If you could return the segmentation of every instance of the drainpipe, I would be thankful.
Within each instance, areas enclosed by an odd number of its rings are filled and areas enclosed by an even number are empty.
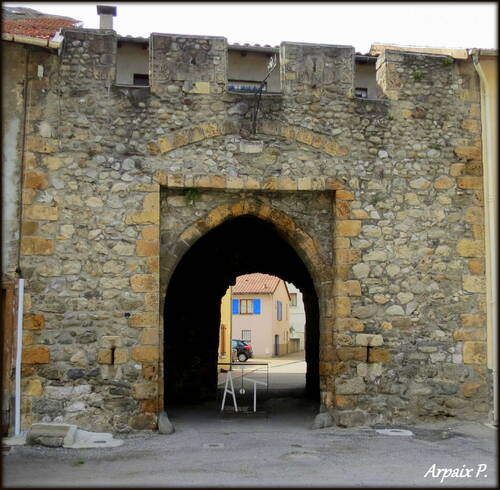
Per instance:
[[[21,402],[21,371],[22,349],[23,321],[24,299],[24,279],[20,278],[18,281],[18,300],[17,323],[16,361],[15,372],[15,434],[16,436],[20,434]]]
[[[473,64],[479,76],[482,87],[481,95],[482,109],[484,109],[485,130],[483,132],[483,141],[485,149],[486,163],[486,171],[484,177],[484,181],[486,193],[486,203],[487,211],[486,215],[487,225],[486,229],[488,234],[487,247],[487,259],[489,256],[490,289],[487,293],[488,312],[491,316],[492,346],[493,357],[492,362],[493,388],[493,424],[497,425],[498,421],[498,392],[497,381],[498,371],[497,367],[498,361],[497,355],[498,337],[497,299],[497,263],[496,256],[497,230],[495,225],[496,207],[497,206],[495,188],[496,178],[493,165],[496,165],[493,153],[493,137],[491,124],[490,123],[492,115],[488,81],[479,60],[479,50],[474,49],[469,52],[472,57]]]

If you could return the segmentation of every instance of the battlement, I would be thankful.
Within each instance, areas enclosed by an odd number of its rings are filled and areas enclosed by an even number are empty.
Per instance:
[[[263,93],[292,96],[323,93],[331,98],[404,99],[422,95],[424,90],[432,85],[434,79],[444,75],[451,85],[453,76],[450,67],[455,62],[450,55],[390,50],[381,51],[377,56],[356,55],[353,46],[284,42],[279,47],[230,46],[225,37],[152,33],[148,39],[121,37],[111,30],[69,28],[64,30],[65,41],[62,51],[62,62],[71,68],[74,55],[79,57],[77,81],[85,78],[84,72],[93,80],[103,82],[107,85],[150,87],[151,93],[161,97],[181,91],[186,94],[219,95],[229,92],[254,93],[262,89]],[[87,55],[83,67],[81,55],[84,51]],[[270,74],[268,68],[276,65]]]

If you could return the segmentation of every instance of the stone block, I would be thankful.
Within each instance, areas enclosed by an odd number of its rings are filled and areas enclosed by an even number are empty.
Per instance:
[[[464,275],[463,278],[463,290],[474,293],[485,293],[486,291],[485,278],[480,276]]]
[[[164,136],[159,138],[156,145],[159,149],[161,153],[165,153],[170,151],[174,149],[175,147],[174,141],[174,137],[171,135],[167,135],[169,136]]]
[[[463,362],[466,364],[485,364],[487,359],[486,342],[470,341],[465,341],[463,348]]]
[[[337,200],[335,203],[335,215],[336,219],[342,220],[346,220],[349,218],[350,212],[350,207],[348,202],[347,201]],[[355,220],[350,220],[353,221]]]
[[[464,219],[467,223],[471,223],[479,225],[484,225],[484,217],[483,208],[478,206],[471,206],[465,209]]]
[[[149,211],[134,211],[136,212],[131,212],[127,214],[125,220],[125,224],[133,225],[136,224],[159,224],[159,212]]]
[[[344,281],[337,280],[335,283],[335,296],[361,296],[361,287],[359,281],[355,280]]]
[[[34,152],[43,153],[47,154],[56,152],[58,149],[58,140],[36,136],[26,136],[25,150]]]
[[[379,362],[383,363],[386,362],[390,362],[391,358],[391,354],[390,353],[387,349],[379,348],[372,348],[368,349],[368,362],[371,363],[375,363]]]
[[[58,447],[69,446],[74,443],[77,429],[77,426],[72,424],[44,423],[36,423],[31,426],[26,437],[26,444],[31,445],[40,445],[48,447]]]
[[[157,312],[141,312],[143,313],[138,313],[130,317],[128,323],[130,327],[157,327],[159,323],[159,316]]]
[[[452,187],[455,183],[455,179],[445,176],[441,176],[437,178],[436,178],[434,182],[434,187],[439,190],[446,190]]]
[[[166,412],[162,409],[159,414],[158,423],[158,432],[161,434],[167,435],[172,434],[175,430],[173,424],[170,422]]]
[[[139,362],[150,362],[159,360],[159,347],[155,346],[141,346],[133,348],[132,353],[132,359]]]
[[[483,257],[485,252],[484,251],[484,242],[480,240],[462,239],[458,241],[456,248],[459,256],[466,257]]]
[[[470,260],[467,265],[468,265],[468,269],[471,275],[484,275],[485,273],[485,265],[484,261],[478,260]]]
[[[325,180],[325,190],[339,190],[343,188],[344,184],[340,181],[337,179],[329,177],[328,176]],[[338,194],[337,197],[337,203],[341,202],[343,201],[338,198]]]
[[[114,359],[114,364],[123,364],[129,361],[129,353],[128,349],[124,348],[120,348],[122,349],[117,349],[115,350]]]
[[[361,253],[359,250],[351,249],[338,249],[335,256],[337,264],[355,264],[359,262],[361,257]]]
[[[100,342],[101,346],[105,348],[120,347],[122,346],[123,342],[122,338],[120,336],[116,335],[110,336],[112,335],[105,335],[101,337]]]
[[[460,317],[463,327],[481,327],[485,326],[486,322],[486,315],[482,314],[461,314]]]
[[[141,333],[140,337],[139,338],[139,342],[143,345],[158,345],[159,341],[159,333],[158,328],[144,328]]]
[[[349,191],[341,189],[340,189],[336,191],[335,196],[336,200],[340,200],[349,201],[356,199],[353,193]]]
[[[483,185],[483,181],[482,177],[470,176],[458,176],[457,179],[457,184],[460,189],[469,190],[475,190],[482,189]]]
[[[319,372],[320,376],[330,376],[332,373],[332,363],[330,362],[319,361]]]
[[[130,279],[131,286],[133,291],[138,292],[143,292],[158,291],[158,279],[157,275],[151,274],[135,274]]]
[[[111,364],[112,362],[112,353],[111,349],[100,349],[97,354],[97,362],[100,364]]]
[[[335,313],[337,317],[346,317],[350,316],[351,312],[351,301],[349,297],[337,297],[335,300]]]
[[[453,335],[454,340],[459,341],[486,341],[486,333],[484,329],[465,329],[460,330],[454,330]]]
[[[191,88],[189,89],[184,90],[186,93],[193,94],[207,95],[210,94],[210,82],[202,81],[197,81],[193,83]]]
[[[40,314],[29,314],[24,316],[23,328],[26,330],[40,330],[44,328],[45,324],[45,320],[44,315]]]
[[[369,318],[375,315],[377,311],[377,306],[375,305],[358,305],[360,306],[356,306],[353,310],[353,316],[360,319],[364,319]]]
[[[262,153],[262,152],[264,148],[264,143],[261,141],[256,141],[240,140],[239,150],[241,153],[254,154]]]
[[[159,205],[160,207],[159,198],[159,192],[151,192],[153,193],[149,193],[144,197],[143,206],[144,211],[156,213],[159,213]]]
[[[467,398],[472,397],[476,394],[481,387],[484,386],[482,383],[472,382],[468,382],[463,384],[462,390],[463,396]]]
[[[334,237],[334,248],[337,249],[346,249],[350,247],[350,239],[346,237]]]
[[[363,346],[377,347],[383,344],[383,339],[382,335],[378,334],[357,334],[355,339],[356,345]]]
[[[29,171],[25,173],[24,183],[24,187],[27,188],[41,190],[48,188],[48,182],[47,175],[41,171]]]
[[[450,168],[449,173],[451,177],[457,177],[463,175],[465,167],[465,163],[455,163],[451,165],[450,164]]]
[[[337,221],[335,225],[335,236],[345,236],[354,237],[360,234],[361,228],[361,220],[343,220],[341,221]]]
[[[159,256],[159,241],[154,241],[136,240],[136,255],[141,257],[148,256]]]
[[[347,408],[351,408],[355,406],[357,401],[357,396],[337,395],[335,397],[335,406],[336,406],[343,409]]]
[[[132,386],[132,393],[134,398],[140,400],[151,399],[157,396],[157,383],[149,381],[143,381],[138,383],[137,383]]]
[[[22,363],[27,364],[46,364],[50,362],[50,353],[48,348],[44,346],[36,346],[34,347],[30,347],[23,350],[22,357]]]
[[[473,146],[460,146],[454,148],[454,152],[457,157],[468,160],[481,160],[481,149]]]
[[[367,421],[367,416],[364,412],[357,410],[353,411],[339,411],[337,415],[337,425],[341,427],[352,427],[366,425]]]
[[[332,415],[328,412],[322,412],[318,414],[317,414],[312,424],[311,429],[315,430],[330,427],[334,425],[334,419]]]
[[[364,381],[362,377],[353,377],[355,378],[345,379],[337,378],[335,381],[335,391],[336,395],[346,395],[363,394],[366,390],[366,386]]]
[[[58,208],[53,206],[49,206],[37,204],[33,204],[24,207],[24,218],[31,220],[41,220],[54,221],[58,220]]]
[[[41,381],[38,379],[26,379],[28,380],[23,380],[22,385],[22,390],[23,396],[30,396],[39,397],[43,395],[43,389]]]
[[[335,322],[335,330],[346,330],[354,332],[361,332],[364,330],[364,326],[362,322],[356,318],[337,318]]]
[[[357,361],[367,361],[367,347],[338,347],[337,352],[338,358],[342,361],[348,361],[352,360]]]
[[[157,424],[156,415],[152,413],[145,413],[132,416],[129,421],[129,425],[136,430],[154,430],[157,428]]]

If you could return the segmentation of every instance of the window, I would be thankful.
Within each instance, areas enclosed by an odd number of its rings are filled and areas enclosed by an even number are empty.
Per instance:
[[[281,301],[277,301],[276,305],[277,307],[277,320],[280,321],[282,320],[282,303]]]
[[[257,315],[261,313],[260,309],[261,307],[260,302],[262,301],[259,299],[232,299],[232,314],[235,315],[240,314],[249,315],[253,314]]]
[[[149,86],[149,75],[147,74],[142,74],[134,73],[133,76],[133,85],[145,86]]]
[[[291,302],[291,306],[293,307],[297,306],[297,294],[295,293],[290,293]]]
[[[253,314],[253,301],[249,299],[244,299],[240,300],[240,314]]]
[[[355,97],[357,98],[361,98],[365,99],[368,98],[368,89],[366,88],[357,88],[359,87],[355,88]]]
[[[251,342],[251,330],[242,330],[241,333],[241,338],[242,340],[247,342]]]

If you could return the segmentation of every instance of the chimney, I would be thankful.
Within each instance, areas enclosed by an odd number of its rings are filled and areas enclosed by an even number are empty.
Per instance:
[[[116,7],[113,6],[97,5],[97,12],[100,18],[99,29],[106,29],[113,30],[113,19],[116,15]]]

